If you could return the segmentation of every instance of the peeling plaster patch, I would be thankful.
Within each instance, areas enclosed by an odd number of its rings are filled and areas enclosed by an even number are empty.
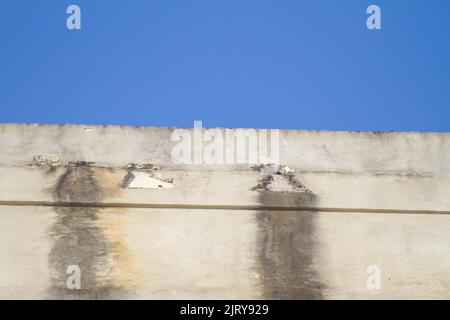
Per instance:
[[[62,156],[60,155],[51,154],[49,155],[35,155],[33,158],[33,163],[34,165],[49,166],[57,166],[62,164]]]
[[[82,161],[78,161],[64,162],[62,155],[34,155],[32,163],[28,166],[33,166],[48,167],[52,168],[61,167],[67,168],[74,167],[94,167],[96,162]]]
[[[127,188],[134,189],[146,189],[173,188],[173,184],[171,182],[167,182],[161,179],[160,179],[153,177],[151,173],[145,172],[134,172],[133,174],[134,178],[129,182]]]
[[[93,167],[95,164],[95,162],[81,161],[76,161],[72,162],[69,162],[67,166],[70,167]]]
[[[122,181],[121,186],[122,188],[135,189],[162,189],[173,188],[173,179],[165,179],[156,171],[160,169],[152,164],[129,164],[127,167],[127,174]]]
[[[296,179],[295,175],[295,171],[291,169],[287,166],[276,165],[272,164],[267,164],[258,166],[252,168],[259,171],[263,177],[261,180],[252,190],[258,191],[281,192],[310,192],[305,186]]]
[[[131,163],[127,165],[126,169],[130,171],[131,170],[159,170],[160,168],[150,163],[143,163],[139,164],[133,163]]]

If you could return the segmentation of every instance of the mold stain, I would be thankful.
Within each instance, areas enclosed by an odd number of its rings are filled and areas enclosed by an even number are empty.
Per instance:
[[[99,208],[83,206],[56,206],[54,210],[57,215],[54,223],[50,230],[50,234],[53,240],[53,246],[49,254],[49,266],[51,270],[51,286],[48,290],[49,299],[105,299],[125,297],[131,293],[115,281],[114,277],[109,276],[113,273],[119,240],[112,242],[105,234],[105,229],[99,223],[100,216]],[[103,198],[104,193],[94,176],[95,170],[89,163],[73,163],[68,165],[56,184],[53,191],[53,195],[56,202],[75,203],[98,202]],[[80,289],[68,289],[66,283],[67,279],[70,275],[66,271],[70,265],[78,266],[80,270]],[[120,248],[119,252],[125,252],[126,248]]]
[[[315,225],[315,212],[308,212],[260,211],[255,218],[258,227],[257,246],[257,253],[258,267],[261,278],[263,298],[270,299],[321,299],[323,288],[314,264],[314,258],[317,252]],[[316,197],[312,192],[281,192],[259,191],[259,200],[262,207],[278,206],[286,204],[307,208],[315,207]]]

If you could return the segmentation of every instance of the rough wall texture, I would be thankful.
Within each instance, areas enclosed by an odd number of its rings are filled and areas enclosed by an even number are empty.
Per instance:
[[[173,128],[24,125],[0,125],[0,195],[0,298],[90,299],[105,298],[257,298],[294,299],[373,298],[450,298],[450,134],[424,133],[379,133],[280,131],[280,165],[270,167],[240,164],[236,165],[174,164],[171,158]],[[80,267],[80,289],[67,287],[68,266]],[[367,268],[376,265],[381,272],[380,288],[369,288]]]

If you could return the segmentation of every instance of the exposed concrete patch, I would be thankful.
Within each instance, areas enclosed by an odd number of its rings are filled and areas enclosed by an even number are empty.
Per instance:
[[[263,176],[262,180],[251,190],[259,191],[282,192],[310,192],[305,186],[296,179],[295,175],[295,171],[290,169],[288,166],[284,166],[271,164],[267,164],[258,166],[252,168],[258,170]]]
[[[167,178],[162,178],[159,172],[157,172],[160,168],[151,164],[129,164],[127,167],[127,174],[122,181],[121,186],[122,188],[135,189],[162,189],[173,188],[173,179]]]
[[[114,251],[116,246],[108,240],[98,222],[98,208],[88,207],[54,207],[57,214],[56,220],[51,228],[50,234],[55,242],[49,255],[49,265],[51,269],[52,285],[48,290],[49,298],[64,299],[94,299],[121,298],[131,293],[115,283],[114,278],[109,276],[114,268]],[[88,162],[77,162],[69,165],[54,187],[53,195],[56,202],[99,202],[104,195],[103,190],[98,184],[94,176],[94,170]],[[71,264],[79,267],[81,271],[81,289],[68,289],[66,283],[68,276],[67,269]]]
[[[42,165],[57,166],[62,164],[62,157],[61,155],[53,154],[51,155],[35,155],[33,158],[33,163],[36,165]]]
[[[56,169],[57,168],[63,165],[63,159],[61,155],[54,154],[48,155],[49,154],[45,155],[37,155],[33,156],[33,161],[28,165],[32,167],[36,166],[40,167],[45,168],[47,169],[47,173],[53,173]]]
[[[139,163],[141,164],[133,163],[129,163],[126,168],[128,170],[146,170],[150,171],[154,170],[158,170],[160,169],[159,167],[154,165],[155,164],[147,163]]]

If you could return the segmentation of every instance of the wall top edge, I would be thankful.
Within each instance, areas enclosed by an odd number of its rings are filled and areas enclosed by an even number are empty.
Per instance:
[[[345,134],[366,135],[407,135],[411,134],[418,135],[439,135],[450,136],[450,132],[434,131],[418,131],[410,130],[406,131],[388,130],[343,130],[301,129],[291,129],[269,128],[241,127],[211,127],[203,125],[203,129],[223,129],[237,130],[241,129],[246,130],[250,129],[263,130],[278,130],[282,132],[303,133]],[[61,124],[51,123],[53,124],[31,123],[0,123],[0,131],[4,128],[24,127],[35,128],[78,128],[82,129],[86,128],[99,129],[118,129],[141,130],[163,130],[186,129],[191,129],[194,127],[158,126],[132,125],[120,125],[104,124],[106,125],[94,124],[70,123]]]

